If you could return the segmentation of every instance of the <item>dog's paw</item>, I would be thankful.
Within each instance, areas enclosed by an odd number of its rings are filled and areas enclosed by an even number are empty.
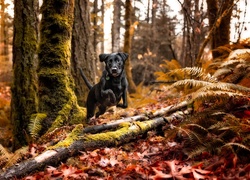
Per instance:
[[[127,109],[127,105],[121,104],[117,104],[117,107],[120,107],[125,109],[126,107]]]
[[[109,98],[110,103],[115,104],[116,102],[116,97],[112,90],[111,89],[107,89],[109,90],[106,90],[107,96],[107,98]]]

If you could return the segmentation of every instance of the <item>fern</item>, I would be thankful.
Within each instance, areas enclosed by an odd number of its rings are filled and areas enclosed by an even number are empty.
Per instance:
[[[246,96],[242,94],[238,93],[227,92],[223,91],[205,91],[207,92],[202,92],[194,93],[192,99],[194,101],[199,101],[199,100],[203,101],[218,100],[227,101],[231,99],[232,98],[240,97],[245,98],[246,98]]]
[[[196,127],[206,132],[208,132],[208,130],[200,125],[198,124],[194,124],[190,123],[190,124],[185,125],[191,127]]]
[[[209,82],[198,80],[190,79],[186,79],[184,80],[180,80],[171,85],[170,89],[171,88],[184,88],[182,87],[191,88],[195,88],[195,89],[210,85],[212,84]]]
[[[197,147],[193,149],[189,152],[188,153],[187,151],[189,160],[190,158],[194,158],[196,156],[201,154],[207,150],[208,149],[204,146],[197,146],[199,147],[195,146]]]
[[[246,146],[242,144],[238,143],[234,143],[230,142],[231,143],[225,143],[227,144],[223,145],[223,147],[232,146],[230,147],[235,146],[236,146],[241,148],[250,152],[250,148],[249,148]]]
[[[178,69],[171,70],[170,72],[163,74],[165,73],[156,72],[155,75],[158,76],[157,80],[174,81],[182,80],[187,79],[194,79],[206,81],[211,82],[217,82],[217,79],[212,76],[209,74],[204,73],[201,68],[197,67],[191,67],[193,68],[187,67],[186,68]]]
[[[47,116],[46,114],[40,113],[36,113],[38,114],[33,114],[31,117],[29,126],[28,127],[32,138],[35,139],[38,137],[39,133],[42,128],[42,124],[43,118],[44,120]]]
[[[181,66],[179,62],[177,60],[173,59],[171,61],[167,60],[163,60],[164,63],[159,65],[161,66],[159,67],[163,67],[164,69],[171,70],[177,69],[181,68]]]
[[[226,68],[224,67],[229,68],[234,68],[236,65],[241,64],[246,64],[246,61],[244,60],[233,60],[235,59],[227,61],[226,61],[221,64],[220,67],[221,68]]]
[[[244,155],[240,153],[244,150],[250,151],[249,143],[250,145],[250,126],[248,120],[239,118],[237,116],[241,117],[238,112],[241,112],[235,108],[250,104],[249,96],[250,92],[250,88],[228,82],[241,82],[242,77],[246,79],[249,77],[249,66],[250,54],[245,53],[243,57],[228,60],[219,58],[215,59],[206,70],[211,72],[210,69],[215,73],[212,75],[197,67],[179,69],[175,69],[165,73],[164,72],[158,73],[162,81],[175,82],[167,88],[169,89],[175,89],[183,91],[180,94],[184,93],[189,101],[193,102],[192,107],[195,113],[186,120],[181,122],[180,124],[171,125],[172,129],[168,130],[167,134],[169,138],[177,137],[180,133],[188,151],[189,159],[204,152],[213,153],[219,155],[225,155],[225,147],[227,147],[238,156]],[[231,49],[227,47],[221,47],[216,50],[224,51],[224,55],[228,55],[231,51]],[[196,148],[191,148],[194,144]],[[222,78],[224,82],[220,81]],[[168,68],[165,65],[163,67]],[[233,115],[234,112],[237,115]]]
[[[222,68],[223,69],[218,69],[218,70],[214,72],[213,76],[217,78],[224,76],[226,76],[230,74],[232,74],[232,69]]]
[[[243,86],[230,83],[219,82],[217,83],[211,83],[206,86],[203,86],[202,89],[199,90],[201,93],[202,91],[217,90],[230,92],[234,92],[236,93],[238,92],[242,94],[246,94],[246,95],[250,92],[250,88],[245,87]]]

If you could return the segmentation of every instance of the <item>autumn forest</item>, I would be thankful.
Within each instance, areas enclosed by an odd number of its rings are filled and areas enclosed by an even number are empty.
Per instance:
[[[7,180],[89,179],[93,180],[102,179],[112,180],[143,179],[216,180],[229,179],[250,180],[250,13],[249,0],[88,0],[0,0],[0,169],[0,179]]]

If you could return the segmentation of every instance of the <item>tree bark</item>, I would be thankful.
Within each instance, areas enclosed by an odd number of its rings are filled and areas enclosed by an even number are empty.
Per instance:
[[[7,6],[5,2],[3,1],[5,0],[0,0],[0,7],[1,5],[0,14],[0,18],[1,16],[0,21],[0,43],[2,47],[0,50],[0,55],[2,55],[6,58],[3,60],[6,60],[8,55],[8,38],[7,27],[5,22],[6,20],[5,9]]]
[[[74,86],[73,79],[70,72],[71,37],[74,13],[74,0],[65,1],[53,0],[44,0],[43,5],[41,8],[42,13],[41,30],[41,40],[39,50],[39,65],[38,69],[39,91],[39,112],[45,114],[46,118],[41,120],[42,125],[41,134],[47,131],[51,131],[65,124],[69,124],[80,123],[86,116],[85,111],[78,106],[76,95],[73,90]]]
[[[92,18],[93,16],[93,27],[92,25],[93,31],[93,45],[95,53],[97,51],[98,37],[98,24],[97,26],[98,18],[98,0],[94,0],[93,5]]]
[[[131,2],[130,0],[126,0],[125,7],[126,10],[125,15],[125,29],[124,46],[123,51],[129,54],[130,56],[131,52],[131,48],[132,40],[134,33],[134,27],[132,24],[131,19],[132,7]],[[136,86],[133,80],[131,70],[131,57],[129,56],[125,64],[125,67],[128,83],[129,84],[128,89],[129,93],[135,93],[136,91]]]
[[[38,101],[37,94],[37,80],[36,71],[37,57],[36,50],[37,52],[38,30],[38,20],[37,16],[38,8],[38,0],[14,0],[14,27],[13,50],[13,78],[11,107],[11,119],[13,126],[13,133],[14,137],[13,144],[13,150],[20,148],[22,146],[27,144],[28,136],[28,126],[30,118],[32,114],[37,112],[37,105]]]
[[[94,84],[95,80],[95,63],[97,59],[91,40],[90,35],[90,25],[89,6],[87,0],[75,0],[74,19],[71,46],[71,73],[73,76],[75,84],[75,93],[77,97],[79,105],[84,106],[86,103],[87,96],[89,89],[85,84],[81,76],[79,71],[79,67],[81,67],[91,83]]]
[[[202,44],[199,50],[199,52],[197,56],[196,63],[197,66],[201,66],[201,58],[204,51],[204,49],[208,43],[212,39],[213,39],[214,34],[216,30],[220,25],[222,21],[223,18],[228,15],[228,12],[229,14],[232,8],[233,8],[234,4],[231,4],[231,6],[227,8],[229,9],[224,10],[220,17],[219,17],[213,25],[209,32],[208,33],[207,37],[206,38]]]
[[[233,8],[232,7],[233,3],[234,5],[234,0],[223,1],[219,0],[207,0],[207,5],[209,22],[210,30],[212,29],[217,20],[217,19],[221,17],[223,12],[227,10],[228,12],[221,20],[221,21],[220,25],[216,28],[212,36],[211,41],[211,49],[214,50],[218,47],[221,46],[228,44],[229,44],[230,36],[230,22]],[[213,54],[213,58],[219,57],[220,55],[220,53],[216,51],[213,51],[212,54]]]
[[[114,0],[113,4],[114,8],[113,15],[112,34],[112,52],[119,52],[120,50],[120,25],[121,27],[120,23],[121,19],[120,20],[121,16],[121,0]]]

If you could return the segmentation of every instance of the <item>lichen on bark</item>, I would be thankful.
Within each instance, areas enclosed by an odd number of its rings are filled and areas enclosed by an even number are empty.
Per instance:
[[[77,99],[73,90],[74,88],[74,84],[70,72],[71,35],[72,31],[74,8],[74,0],[45,0],[41,9],[42,13],[41,30],[41,39],[39,49],[38,79],[39,83],[39,112],[47,114],[47,118],[43,122],[42,134],[48,130],[51,131],[58,127],[75,123],[81,123],[83,119],[85,119],[86,114],[85,109],[79,107],[77,103]]]

